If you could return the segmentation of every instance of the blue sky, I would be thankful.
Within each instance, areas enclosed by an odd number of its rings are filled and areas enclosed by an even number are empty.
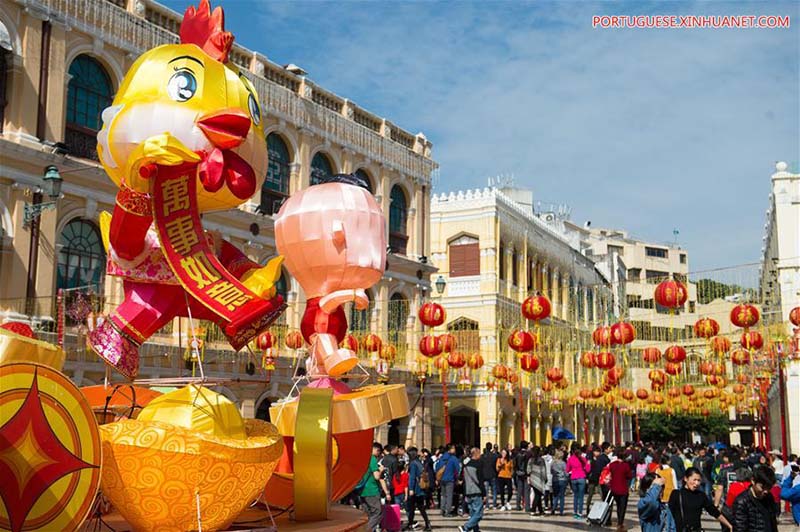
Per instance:
[[[423,131],[434,144],[434,158],[442,165],[437,191],[484,187],[490,175],[513,174],[517,185],[531,188],[537,201],[570,204],[575,222],[626,229],[633,235],[655,241],[672,241],[674,227],[680,231],[679,242],[689,251],[691,271],[759,261],[771,176],[776,160],[785,160],[797,171],[800,155],[800,3],[724,2],[703,3],[451,2],[274,2],[238,0],[224,2],[226,25],[239,42],[280,64],[295,63],[304,68],[315,82],[414,133]],[[790,15],[791,29],[592,29],[592,14],[747,15]],[[189,1],[166,1],[168,6],[182,13]]]

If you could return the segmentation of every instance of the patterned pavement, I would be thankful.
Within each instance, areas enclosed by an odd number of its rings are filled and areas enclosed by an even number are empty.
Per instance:
[[[490,510],[485,512],[479,528],[483,532],[499,532],[523,530],[530,531],[552,532],[579,531],[599,531],[612,532],[616,530],[616,511],[612,507],[612,527],[604,528],[589,526],[586,522],[573,519],[572,514],[572,498],[569,494],[565,501],[565,513],[564,517],[547,515],[543,517],[532,518],[526,512]],[[454,532],[458,530],[458,526],[464,524],[466,517],[448,518],[443,518],[437,508],[429,511],[429,516],[434,530]],[[630,532],[636,532],[641,531],[636,514],[636,506],[639,496],[632,494],[629,501],[625,521],[626,529]],[[792,525],[791,516],[784,512],[779,519],[779,530],[788,532],[800,530]],[[721,530],[720,523],[704,513],[703,525],[705,532],[716,532]],[[422,525],[422,521],[417,513],[417,519]],[[422,531],[422,526],[417,531]],[[403,515],[405,525],[405,513]]]

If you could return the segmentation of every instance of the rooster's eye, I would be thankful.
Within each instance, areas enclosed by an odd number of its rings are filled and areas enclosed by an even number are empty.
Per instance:
[[[260,123],[261,117],[261,113],[256,99],[252,93],[248,96],[248,103],[249,111],[253,122],[257,127]]]
[[[167,88],[169,96],[174,100],[180,102],[185,102],[193,97],[197,89],[197,82],[195,76],[190,72],[186,70],[182,70],[175,73],[169,80]]]

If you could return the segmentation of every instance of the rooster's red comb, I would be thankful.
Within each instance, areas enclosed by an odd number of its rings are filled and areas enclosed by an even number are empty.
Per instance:
[[[209,55],[220,62],[226,62],[235,37],[231,33],[224,30],[224,14],[222,8],[218,6],[211,12],[209,0],[200,0],[199,7],[190,6],[186,11],[180,29],[180,39],[182,44],[196,44]]]

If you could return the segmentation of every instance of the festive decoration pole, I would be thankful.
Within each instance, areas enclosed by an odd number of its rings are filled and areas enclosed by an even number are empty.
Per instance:
[[[779,393],[780,419],[781,434],[782,458],[785,464],[788,458],[787,453],[787,429],[785,405],[786,390],[785,383],[784,368],[782,363],[783,353],[782,345],[779,344],[777,348],[778,379]]]
[[[451,432],[449,416],[449,405],[446,372],[442,372],[441,376],[442,384],[443,413],[444,417],[445,431],[445,443],[450,443]]]

